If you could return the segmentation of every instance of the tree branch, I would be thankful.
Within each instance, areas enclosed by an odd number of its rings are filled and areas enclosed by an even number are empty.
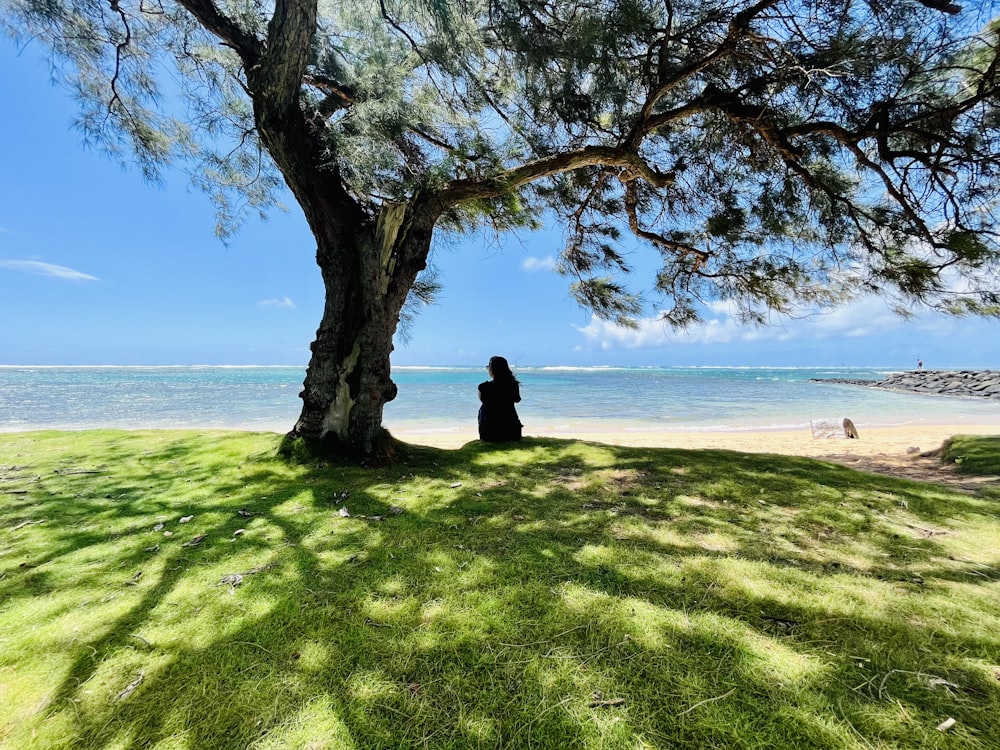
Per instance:
[[[245,67],[249,68],[258,64],[264,50],[262,43],[256,36],[248,33],[237,24],[234,20],[220,12],[211,0],[178,0],[179,4],[186,9],[209,31],[214,34],[226,45],[234,49],[243,61]]]
[[[317,27],[317,0],[276,0],[274,13],[268,25],[267,46],[257,70],[248,70],[248,75],[259,78],[261,84],[267,87],[269,96],[277,106],[298,104],[301,89],[309,59],[312,39]]]
[[[625,148],[605,146],[591,146],[576,150],[564,152],[532,161],[491,178],[451,181],[436,194],[444,210],[466,200],[495,197],[549,176],[588,167],[619,167],[625,169],[625,179],[641,178],[655,187],[664,188],[673,183],[674,175],[657,171],[635,153]]]
[[[662,235],[644,229],[640,226],[637,213],[638,197],[638,190],[633,180],[624,184],[625,192],[625,207],[630,229],[638,237],[646,240],[657,246],[683,256],[694,255],[695,261],[690,273],[695,274],[699,272],[701,265],[710,259],[710,253],[690,245],[670,240]]]
[[[682,82],[711,66],[715,62],[735,51],[737,41],[744,35],[752,20],[769,7],[778,4],[779,0],[759,0],[755,4],[736,14],[731,21],[725,37],[722,41],[712,52],[682,68],[668,79],[659,81],[657,86],[648,95],[637,118],[635,127],[624,143],[635,149],[643,137],[654,128],[646,124],[653,118],[653,110],[659,101],[672,89]]]

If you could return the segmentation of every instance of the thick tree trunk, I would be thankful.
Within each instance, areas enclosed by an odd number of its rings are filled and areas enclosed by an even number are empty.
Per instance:
[[[385,206],[377,222],[360,223],[351,234],[316,231],[319,246],[317,256],[327,293],[324,314],[311,349],[312,353],[304,384],[302,413],[288,438],[305,441],[313,453],[341,456],[370,463],[382,463],[392,458],[392,441],[382,424],[384,405],[396,397],[397,389],[390,376],[390,356],[402,306],[418,272],[425,266],[430,243],[432,223],[421,222],[425,229],[416,229],[412,220],[413,211],[410,203]]]
[[[398,392],[390,376],[390,356],[400,312],[418,273],[425,267],[435,222],[447,203],[417,194],[406,203],[384,204],[375,218],[370,205],[362,206],[343,184],[330,144],[312,119],[319,113],[302,104],[300,87],[308,56],[308,40],[315,31],[316,0],[299,3],[279,0],[270,26],[267,51],[246,50],[248,88],[253,92],[254,113],[259,135],[301,207],[317,242],[317,261],[325,284],[326,300],[301,395],[304,408],[289,436],[286,449],[302,440],[311,453],[335,455],[372,464],[391,460],[392,441],[381,425],[384,407]]]

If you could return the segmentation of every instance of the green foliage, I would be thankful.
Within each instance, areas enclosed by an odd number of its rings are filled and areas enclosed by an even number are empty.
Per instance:
[[[615,321],[618,325],[628,328],[635,328],[634,317],[641,313],[643,308],[641,300],[608,277],[593,277],[576,281],[570,286],[570,291],[574,298],[583,306],[594,311],[600,317]]]
[[[502,448],[476,442],[452,451],[409,446],[406,459],[392,468],[372,469],[277,458],[280,437],[271,434],[93,431],[0,434],[0,674],[0,748],[15,750],[154,748],[398,748],[409,747],[662,748],[934,749],[993,750],[1000,742],[1000,605],[996,576],[1000,523],[997,502],[928,484],[885,478],[810,459],[729,452],[626,448],[539,438]],[[948,716],[957,721],[947,733],[934,730]]]
[[[218,207],[221,235],[237,227],[244,213],[274,206],[284,178],[302,179],[303,165],[326,195],[334,184],[355,202],[345,213],[374,218],[386,201],[434,206],[438,228],[461,233],[485,224],[498,231],[535,226],[552,212],[565,218],[567,241],[560,269],[578,280],[577,299],[621,320],[665,303],[671,320],[693,322],[701,302],[726,298],[749,319],[840,303],[855,294],[878,293],[894,299],[901,309],[927,305],[942,310],[997,314],[1000,248],[993,232],[1000,186],[1000,75],[998,26],[976,10],[946,16],[933,4],[907,0],[824,2],[785,0],[771,3],[634,0],[490,0],[320,4],[315,25],[296,37],[284,60],[264,54],[283,47],[282,32],[301,18],[293,13],[271,21],[272,4],[242,0],[215,5],[183,0],[151,5],[134,0],[2,0],[5,31],[51,48],[56,77],[76,91],[82,105],[79,125],[90,141],[118,159],[135,159],[148,178],[157,179],[165,162],[184,161]],[[624,247],[635,240],[663,257],[654,300],[639,300],[625,280]],[[305,63],[285,106],[268,111],[269,86],[303,50]],[[295,131],[306,156],[275,151],[279,136]]]
[[[940,459],[944,462],[954,464],[960,472],[967,474],[1000,476],[1000,436],[956,435],[945,442]]]

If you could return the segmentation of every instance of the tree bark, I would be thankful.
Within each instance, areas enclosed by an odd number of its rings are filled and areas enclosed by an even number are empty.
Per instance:
[[[302,391],[303,409],[288,439],[304,441],[312,453],[338,456],[375,464],[391,461],[394,442],[382,426],[384,405],[395,398],[398,389],[390,377],[390,355],[402,307],[419,271],[425,267],[432,235],[433,213],[418,201],[385,205],[376,221],[360,222],[348,233],[334,217],[320,223],[330,224],[333,231],[317,231],[318,248],[317,259],[325,283],[326,299],[322,320],[311,348],[312,353]]]
[[[286,451],[302,440],[310,453],[336,456],[369,463],[383,463],[391,458],[393,442],[382,426],[384,405],[395,398],[397,389],[390,376],[390,357],[400,312],[419,271],[426,266],[434,224],[443,207],[418,194],[405,203],[385,203],[374,217],[347,192],[331,153],[316,124],[307,117],[300,98],[300,85],[315,24],[315,1],[295,2],[280,0],[269,28],[269,44],[258,65],[248,66],[247,79],[259,135],[303,211],[317,244],[317,260],[325,286],[325,303],[302,390],[303,409],[286,442]]]

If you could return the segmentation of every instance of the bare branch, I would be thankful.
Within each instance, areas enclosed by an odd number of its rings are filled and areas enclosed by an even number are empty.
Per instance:
[[[568,151],[532,161],[518,167],[510,169],[494,177],[478,180],[456,180],[445,186],[436,196],[444,209],[466,200],[495,197],[544,178],[558,174],[588,167],[599,167],[606,166],[623,168],[631,178],[641,178],[660,189],[673,183],[673,174],[658,172],[635,153],[624,148],[605,146],[590,146],[578,150]]]

